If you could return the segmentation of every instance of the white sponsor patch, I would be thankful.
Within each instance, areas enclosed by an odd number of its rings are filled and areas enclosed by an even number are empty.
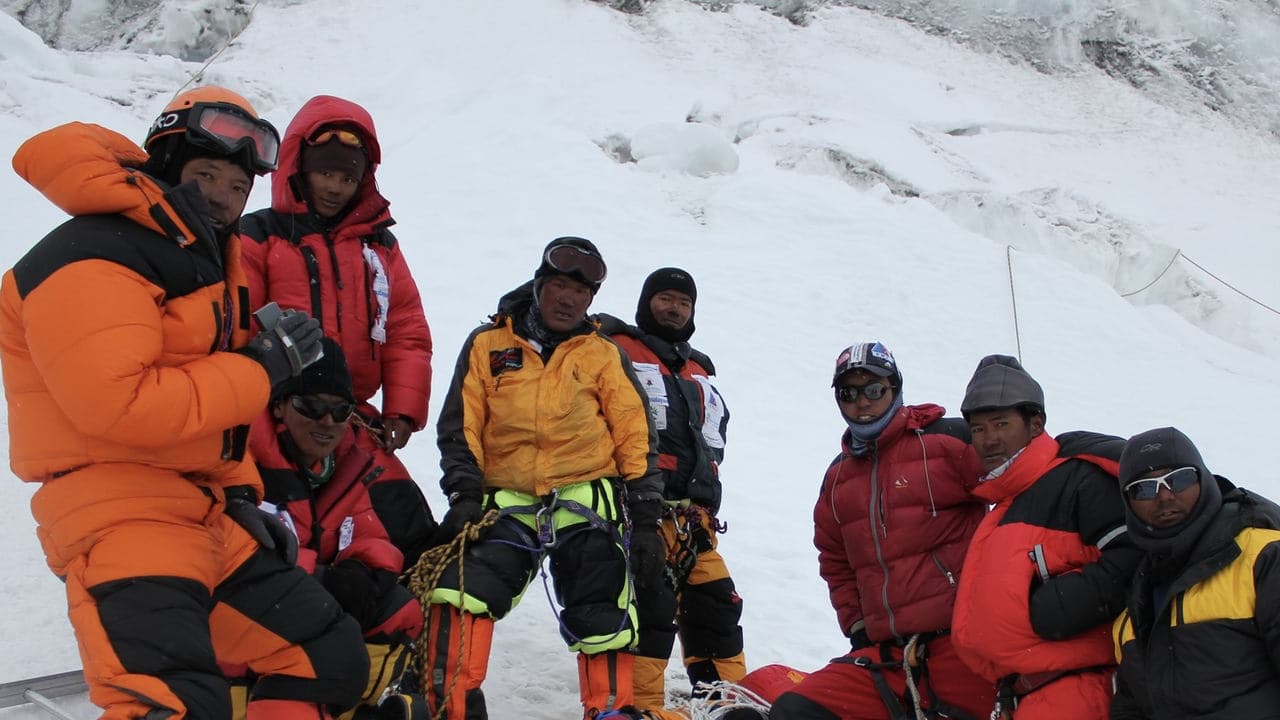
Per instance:
[[[650,412],[657,430],[664,430],[667,426],[667,410],[669,403],[666,387],[659,365],[651,363],[643,363],[633,362],[633,368],[641,385],[644,389],[649,402]]]
[[[701,430],[704,439],[709,448],[722,449],[726,446],[725,439],[721,432],[721,426],[725,412],[723,401],[708,377],[703,375],[694,375],[693,379],[701,386],[703,397],[704,417]]]
[[[339,532],[338,551],[341,552],[351,545],[353,539],[355,522],[353,517],[348,516],[343,519]]]

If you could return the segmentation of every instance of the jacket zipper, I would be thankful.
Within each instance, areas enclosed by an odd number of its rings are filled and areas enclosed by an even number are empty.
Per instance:
[[[871,474],[869,517],[875,555],[883,573],[882,596],[882,603],[887,614],[890,633],[893,637],[897,637],[896,620],[889,601],[889,588],[890,582],[889,569],[884,558],[877,525],[884,530],[887,538],[887,527],[884,523],[883,513],[879,503],[878,453],[874,453]]]
[[[953,573],[945,566],[935,552],[931,552],[930,554],[934,563],[946,578],[949,584],[954,587],[957,583]]]

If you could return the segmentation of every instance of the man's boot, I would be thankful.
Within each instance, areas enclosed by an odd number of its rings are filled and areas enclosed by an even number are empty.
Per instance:
[[[481,686],[486,675],[492,637],[493,622],[491,618],[465,613],[449,605],[433,604],[428,617],[426,651],[426,677],[422,678],[430,717],[435,717],[442,705],[448,708],[443,720],[487,720],[487,710]]]
[[[626,652],[608,651],[590,655],[579,652],[578,661],[581,700],[584,710],[584,716],[587,720],[633,706],[633,654]]]

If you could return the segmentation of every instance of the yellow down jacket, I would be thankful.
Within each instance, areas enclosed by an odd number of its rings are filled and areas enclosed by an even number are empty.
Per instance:
[[[661,481],[656,469],[656,436],[640,386],[620,348],[592,328],[562,341],[545,362],[534,344],[515,333],[511,316],[496,315],[493,322],[474,331],[463,345],[439,422],[439,442],[444,473],[440,484],[447,495],[460,492],[478,495],[481,490],[509,489],[540,496],[558,487],[604,477],[624,478],[632,497],[660,499]]]

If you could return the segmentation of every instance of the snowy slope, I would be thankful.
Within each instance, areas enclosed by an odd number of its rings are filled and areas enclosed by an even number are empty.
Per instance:
[[[1280,498],[1267,450],[1274,436],[1267,411],[1280,404],[1280,319],[1180,258],[1148,290],[1121,298],[1158,277],[1177,251],[1275,309],[1280,149],[1273,136],[1238,129],[1193,104],[1158,102],[1098,71],[1052,77],[858,9],[828,7],[802,27],[747,6],[713,14],[676,0],[662,0],[637,17],[578,0],[480,0],[415,7],[390,0],[259,5],[245,33],[204,71],[204,81],[234,86],[281,128],[311,94],[336,93],[365,103],[378,123],[386,161],[378,174],[424,299],[436,342],[434,414],[461,341],[504,291],[530,277],[542,245],[557,234],[580,234],[598,242],[612,270],[593,308],[630,318],[642,278],[657,266],[689,268],[701,287],[694,344],[714,357],[732,417],[726,458],[723,549],[744,597],[748,662],[816,667],[844,648],[816,570],[809,515],[822,472],[835,452],[842,425],[829,393],[831,363],[843,345],[877,337],[892,347],[905,371],[907,402],[937,401],[955,409],[975,363],[988,352],[1018,353],[1046,389],[1050,432],[1086,428],[1126,435],[1159,425],[1175,424],[1196,438],[1213,470]],[[25,137],[57,123],[88,119],[141,138],[154,115],[200,66],[161,56],[53,51],[7,15],[0,15],[0,154],[9,157]],[[33,489],[11,477],[0,485],[8,568],[0,577],[0,680],[63,671],[79,665],[58,582],[45,570],[26,503]],[[542,593],[535,587],[498,629],[486,691],[494,717],[560,718],[577,711],[576,675]],[[61,214],[10,172],[0,173],[0,210],[9,223],[0,263],[8,268]],[[429,430],[401,451],[439,512],[437,453]],[[689,115],[707,127],[685,147],[681,124]],[[670,168],[729,168],[732,172],[699,176]],[[268,203],[268,182],[259,182],[251,207]],[[640,163],[620,163],[620,147],[644,156]]]

